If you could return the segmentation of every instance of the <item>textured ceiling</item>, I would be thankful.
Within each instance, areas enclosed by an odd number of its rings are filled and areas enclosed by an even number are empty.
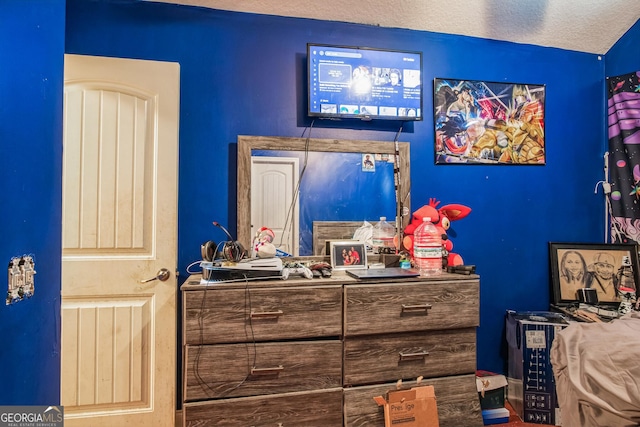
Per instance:
[[[356,23],[470,36],[572,50],[604,55],[615,43],[640,17],[640,0],[365,0],[326,0],[320,1],[292,0],[149,0],[171,3],[253,13]]]

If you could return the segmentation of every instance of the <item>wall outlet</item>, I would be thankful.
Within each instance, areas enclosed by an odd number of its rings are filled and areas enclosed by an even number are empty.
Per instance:
[[[24,255],[20,257],[15,257],[11,259],[8,265],[8,290],[6,300],[7,305],[17,302],[34,295],[35,289],[35,282],[34,277],[36,273],[35,268],[35,263],[33,257],[29,255]]]

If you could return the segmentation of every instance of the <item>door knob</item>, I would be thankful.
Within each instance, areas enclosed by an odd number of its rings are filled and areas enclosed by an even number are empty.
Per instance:
[[[163,269],[160,269],[155,277],[141,281],[141,283],[145,283],[150,282],[156,280],[165,281],[169,279],[170,275],[170,271],[165,268],[161,268]]]

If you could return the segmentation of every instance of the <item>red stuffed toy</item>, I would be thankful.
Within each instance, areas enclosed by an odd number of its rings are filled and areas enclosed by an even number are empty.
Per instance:
[[[423,218],[430,218],[432,222],[441,233],[443,237],[443,248],[447,253],[446,265],[450,266],[463,265],[464,263],[462,257],[458,254],[451,252],[453,247],[452,241],[448,239],[447,231],[450,227],[450,222],[464,218],[471,212],[471,208],[460,204],[451,204],[445,205],[438,209],[440,202],[431,198],[428,205],[423,206],[413,213],[410,224],[405,227],[404,232],[403,245],[413,257],[413,251],[414,233],[417,227],[423,222]]]

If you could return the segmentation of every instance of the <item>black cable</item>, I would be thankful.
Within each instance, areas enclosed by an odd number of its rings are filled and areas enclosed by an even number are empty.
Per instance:
[[[201,376],[199,372],[199,365],[201,353],[204,345],[204,326],[203,322],[204,316],[204,310],[208,287],[203,290],[203,296],[200,309],[198,316],[198,323],[200,331],[200,339],[194,362],[194,374],[199,385],[204,390],[208,397],[215,397],[208,394],[208,390],[215,394],[217,392],[209,386],[206,382]]]
[[[245,274],[245,302],[244,307],[245,319],[248,318],[251,332],[251,341],[253,349],[253,363],[251,359],[249,342],[246,343],[245,348],[247,355],[247,375],[237,384],[229,389],[226,390],[221,393],[220,397],[224,397],[236,390],[240,387],[248,380],[251,375],[251,369],[255,366],[257,359],[257,345],[255,339],[251,314],[251,301],[249,287],[249,283]],[[249,339],[245,325],[245,336],[248,342]]]
[[[280,237],[280,241],[278,245],[280,247],[282,246],[285,232],[289,226],[288,234],[292,233],[293,221],[290,221],[293,215],[294,209],[299,196],[300,189],[300,185],[306,170],[308,162],[309,147],[310,143],[311,133],[315,120],[314,118],[311,123],[308,129],[308,133],[305,142],[304,157],[303,166],[299,176],[293,196],[292,201],[287,212],[285,219],[285,223],[283,227],[283,231]],[[303,131],[302,136],[304,136],[305,131]]]
[[[200,340],[194,363],[194,374],[198,383],[208,397],[216,397],[221,398],[236,390],[244,384],[249,378],[251,374],[251,369],[255,366],[257,359],[257,345],[253,328],[252,319],[250,315],[251,309],[251,302],[248,277],[244,274],[245,282],[245,318],[248,318],[251,332],[251,342],[253,349],[253,363],[251,358],[249,342],[245,347],[247,352],[247,375],[237,384],[230,388],[219,393],[205,382],[199,372],[199,365],[201,354],[204,344],[204,327],[203,322],[207,288],[203,292],[203,297],[198,318],[198,322],[200,330]],[[245,328],[245,335],[248,341],[249,337]],[[213,395],[209,394],[210,391]]]
[[[401,193],[400,195],[401,187],[400,164],[399,139],[401,133],[403,129],[402,123],[394,139],[395,158],[394,161],[394,178],[396,201],[396,231],[398,242],[398,246],[395,253],[398,253],[402,247],[402,240],[403,224],[402,219],[405,200],[401,200]],[[410,194],[407,191],[407,196]]]

